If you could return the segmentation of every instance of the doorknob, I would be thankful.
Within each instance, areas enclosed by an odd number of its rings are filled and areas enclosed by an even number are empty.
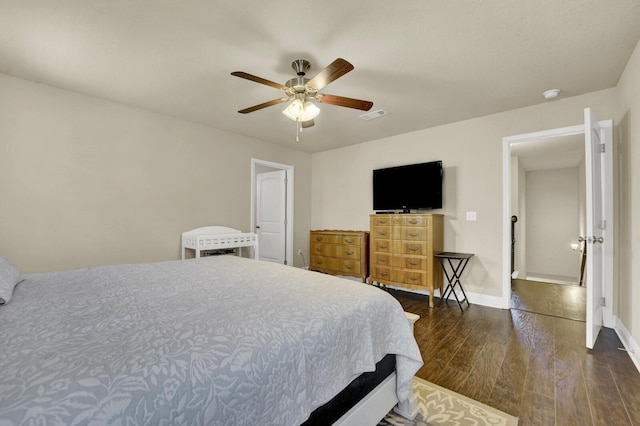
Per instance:
[[[255,228],[257,229],[260,229],[260,226],[258,225],[257,224]]]
[[[583,242],[587,239],[581,236],[578,237],[578,242]]]
[[[593,239],[593,243],[603,243],[604,240],[603,237],[594,237]]]

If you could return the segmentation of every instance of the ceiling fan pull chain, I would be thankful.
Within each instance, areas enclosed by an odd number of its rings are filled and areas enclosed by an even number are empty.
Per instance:
[[[301,125],[300,122],[296,121],[296,142],[299,142],[299,138],[300,128]]]

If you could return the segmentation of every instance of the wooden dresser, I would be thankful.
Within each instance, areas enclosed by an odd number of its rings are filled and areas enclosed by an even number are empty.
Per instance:
[[[434,291],[437,287],[442,295],[443,288],[443,276],[442,269],[434,255],[443,251],[444,242],[443,229],[443,214],[372,214],[370,218],[370,282],[410,289],[427,290],[430,296],[428,306],[433,307]]]
[[[369,270],[368,266],[369,252],[369,232],[365,231],[323,230],[311,230],[310,235],[310,265],[309,269],[334,275],[354,276],[361,277],[363,283],[366,282]]]

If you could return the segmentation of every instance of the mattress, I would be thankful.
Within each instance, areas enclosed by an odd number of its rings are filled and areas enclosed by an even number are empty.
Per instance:
[[[0,354],[0,422],[3,426],[22,424],[132,424],[295,425],[303,423],[315,409],[326,403],[363,372],[371,371],[386,354],[396,354],[397,394],[401,401],[409,397],[411,379],[423,361],[400,304],[392,296],[377,288],[344,279],[276,264],[231,256],[214,257],[146,264],[105,266],[64,272],[30,274],[16,287],[11,302],[0,308],[0,331],[3,342]]]

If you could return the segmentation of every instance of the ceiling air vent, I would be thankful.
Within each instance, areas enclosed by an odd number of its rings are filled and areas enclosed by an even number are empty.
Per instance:
[[[385,116],[389,114],[389,113],[384,110],[381,109],[360,115],[359,117],[364,120],[367,121]]]

